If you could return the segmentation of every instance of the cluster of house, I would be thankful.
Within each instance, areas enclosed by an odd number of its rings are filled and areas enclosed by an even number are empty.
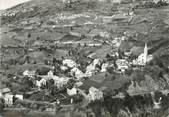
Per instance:
[[[73,87],[72,89],[68,89],[67,87],[67,94],[71,96],[74,95],[75,95],[79,93],[84,96],[87,101],[89,102],[97,100],[102,100],[103,98],[103,92],[99,89],[96,88],[92,86],[86,90],[81,89],[81,87],[79,87],[83,85],[83,84],[81,81],[82,84],[80,86]]]
[[[27,26],[31,27],[29,26],[33,24],[36,25],[40,25],[40,21],[39,18],[29,18],[31,19],[26,19],[25,21],[25,19],[19,22],[21,23],[17,24],[23,26],[29,27]]]
[[[109,4],[111,2],[112,3],[117,3],[115,4],[119,3],[117,4],[124,3],[131,3],[135,0],[113,0],[109,1]],[[78,0],[61,0],[61,2],[66,3],[72,3],[80,1]],[[109,0],[98,0],[98,2],[108,2],[108,1]],[[90,0],[85,0],[88,1]]]
[[[117,59],[116,61],[117,69],[123,72],[131,66],[131,65],[136,66],[145,66],[146,64],[146,63],[150,62],[153,58],[153,56],[152,55],[148,55],[148,50],[147,45],[145,42],[144,52],[140,54],[137,58],[131,61],[130,61],[126,59]],[[126,52],[125,54],[126,56],[130,56],[131,54],[131,52]]]
[[[95,74],[95,73],[100,71],[101,72],[106,72],[109,65],[110,65],[109,62],[102,63],[100,59],[94,59],[91,64],[89,64],[86,68],[86,72],[84,73],[80,70],[79,70],[77,65],[76,64],[73,60],[63,60],[63,65],[67,65],[68,67],[72,68],[71,73],[72,77],[73,75],[78,79],[80,79],[84,77],[90,77]],[[144,52],[139,55],[138,58],[135,59],[131,61],[130,59],[130,61],[126,58],[131,55],[131,52],[125,52],[126,57],[121,59],[117,59],[115,62],[116,66],[117,66],[116,70],[123,72],[131,66],[131,65],[136,66],[144,66],[153,59],[153,56],[152,55],[148,55],[148,50],[147,45],[145,42]],[[118,52],[113,53],[118,57]],[[99,65],[101,68],[100,70],[98,67]]]
[[[116,64],[117,67],[114,69],[121,72],[123,72],[127,69],[132,66],[145,66],[147,62],[148,64],[153,58],[153,56],[148,54],[148,48],[146,42],[144,48],[143,54],[142,52],[136,59],[132,59],[132,60],[128,58],[130,57],[132,53],[131,50],[129,51],[124,52],[124,57],[120,58],[119,59],[119,54],[117,50],[113,50],[111,53],[111,56],[117,58],[114,64]],[[109,65],[110,67],[110,63],[108,62],[104,63],[100,63],[102,62],[98,59],[93,60],[93,64],[92,62],[88,67],[87,65],[86,71],[86,75],[88,76],[92,76],[92,74],[96,72],[93,71],[97,71],[97,67],[95,66],[101,66],[101,72],[106,72],[108,67]],[[120,42],[121,40],[117,38],[116,40],[115,38],[116,45],[118,45],[119,46],[121,42]],[[96,53],[93,53],[88,56],[88,57],[92,58],[92,56]],[[123,40],[125,40],[124,38]]]
[[[32,8],[28,9],[24,9],[20,10],[15,10],[11,11],[13,10],[2,12],[4,13],[0,15],[4,16],[14,16],[18,13],[20,12],[24,13],[29,12],[35,10]]]
[[[103,99],[103,92],[98,89],[94,87],[91,87],[89,90],[89,94],[87,96],[88,100],[91,101]]]
[[[1,15],[4,16],[15,16],[17,12],[13,11],[9,12],[5,12]]]
[[[91,77],[94,73],[98,71],[97,66],[97,65],[101,65],[101,61],[98,59],[94,59],[91,64],[89,64],[86,68],[86,72],[84,73],[78,68],[76,63],[74,61],[70,60],[63,60],[63,65],[67,65],[69,68],[73,68],[70,71],[72,76],[73,76],[80,82],[77,82],[73,88],[69,89],[67,87],[67,94],[71,96],[72,95],[78,94],[76,93],[79,92],[88,100],[91,101],[93,101],[97,99],[102,99],[103,97],[103,92],[96,88],[92,86],[88,89],[88,92],[90,93],[87,93],[79,88],[79,87],[83,85],[83,82],[81,82],[81,79],[85,77]],[[102,67],[101,72],[106,72],[106,69],[108,65],[108,63],[104,63],[106,64],[102,64]]]
[[[70,73],[72,76],[79,80],[82,78],[86,77],[90,77],[96,73],[96,72],[100,71],[99,70],[97,66],[101,66],[101,70],[100,70],[101,72],[105,72],[107,71],[106,67],[107,68],[109,64],[107,63],[105,63],[101,64],[101,60],[99,59],[94,59],[86,68],[86,72],[84,73],[79,69],[77,64],[72,60],[68,59],[64,59],[66,60],[63,60],[63,65],[67,65],[65,66],[61,66],[61,67],[63,70],[68,69],[67,67],[71,68]]]
[[[117,70],[120,70],[121,72],[125,72],[125,70],[129,68],[129,64],[130,65],[128,61],[124,59],[117,59],[116,63],[117,67]]]
[[[106,72],[107,70],[107,68],[109,64],[107,63],[103,63],[102,65],[100,59],[94,59],[93,62],[86,67],[86,73],[85,73],[87,77],[90,77],[100,70],[102,72]],[[100,66],[101,66],[101,70],[97,67]]]
[[[120,38],[115,38],[111,41],[112,45],[114,45],[115,47],[119,47],[121,43],[122,39]]]
[[[77,94],[78,91],[80,93],[89,101],[99,100],[103,98],[103,92],[93,86],[91,86],[86,90],[88,91],[84,90],[83,90],[80,88],[83,84],[83,82],[81,82],[81,79],[85,77],[90,77],[94,75],[95,73],[100,71],[101,72],[106,72],[107,70],[107,68],[109,64],[106,62],[101,64],[101,62],[99,59],[95,59],[86,67],[86,71],[84,74],[77,66],[77,64],[71,60],[63,60],[63,64],[68,66],[69,68],[73,68],[70,71],[72,76],[74,76],[78,81],[73,88],[69,89],[67,89],[67,94],[69,95],[73,95]],[[99,70],[97,66],[101,66],[101,70]],[[86,93],[87,92],[89,93]]]
[[[49,71],[47,75],[39,75],[39,79],[35,79],[35,86],[36,86],[40,89],[44,84],[46,87],[47,81],[50,81],[48,80],[53,79],[54,83],[54,85],[58,87],[59,89],[63,87],[63,86],[67,84],[67,83],[70,78],[66,77],[60,77],[53,74],[53,71]],[[24,76],[28,76],[30,78],[34,78],[35,74],[35,71],[25,70],[23,73]]]
[[[161,1],[164,2],[169,3],[169,0],[152,0],[152,2],[156,3],[156,4]]]
[[[60,66],[61,70],[66,71],[64,70],[71,69],[69,74],[73,77],[72,78],[76,78],[77,81],[81,81],[81,79],[85,77],[91,77],[94,73],[98,72],[99,68],[98,70],[97,65],[98,65],[102,67],[100,71],[102,72],[106,72],[108,65],[108,63],[104,63],[101,65],[101,61],[98,59],[94,59],[92,63],[87,66],[85,74],[78,68],[78,66],[73,60],[69,59],[66,59],[62,61],[62,65]],[[60,77],[53,74],[53,71],[49,71],[47,75],[39,76],[42,78],[40,79],[36,79],[35,86],[37,86],[39,90],[41,86],[46,84],[48,80],[53,79],[54,81],[54,85],[58,87],[59,89],[66,85],[71,78],[66,77]],[[89,100],[93,100],[100,99],[103,97],[103,93],[98,89],[94,87],[91,86],[88,90],[89,92],[90,93],[84,95],[86,95],[85,97]],[[84,84],[82,83],[84,82],[80,82],[80,85],[79,82],[77,86],[77,84],[72,88],[71,89],[67,88],[67,94],[71,96],[74,95],[76,95],[79,89],[78,87]],[[29,76],[27,77],[32,78],[35,76],[35,71],[33,71],[27,70],[23,72],[24,77],[25,76]],[[82,91],[80,92],[82,93]],[[84,91],[83,93],[84,94]]]
[[[9,88],[3,88],[1,89],[0,90],[0,98],[4,99],[5,105],[6,106],[12,106],[13,105],[15,100],[18,99],[23,100],[23,95],[21,94],[13,94]]]
[[[87,18],[91,17],[89,15],[85,13],[81,14],[73,14],[69,15],[71,14],[64,14],[62,13],[58,14],[54,17],[52,17],[48,20],[56,22],[57,24],[59,21],[72,20],[76,18],[84,17],[85,18],[86,17]]]
[[[65,4],[65,3],[69,4],[72,3],[79,2],[79,0],[59,0],[62,2]]]
[[[88,43],[80,41],[75,41],[77,42],[73,41],[69,41],[63,42],[58,41],[54,43],[59,44],[61,44],[70,45],[68,44],[72,45],[70,44],[75,45],[73,44],[83,46],[95,47],[99,47],[102,46],[102,43],[98,42],[93,42],[89,43],[88,41]]]
[[[109,65],[107,62],[103,63],[102,64],[100,59],[94,59],[86,68],[86,70],[84,74],[80,69],[79,69],[77,64],[72,60],[68,59],[64,59],[66,60],[63,60],[63,65],[67,65],[70,69],[71,67],[70,74],[79,80],[82,78],[86,77],[90,77],[95,74],[95,73],[100,71],[102,72],[106,72],[107,70],[107,68]],[[68,69],[66,66],[61,66],[63,70]],[[102,68],[101,69],[99,68],[98,67],[98,66]]]
[[[70,69],[70,73],[71,77],[62,76],[58,76],[54,75],[53,70],[49,71],[47,75],[39,75],[40,78],[39,79],[35,79],[35,86],[37,86],[40,91],[42,85],[47,85],[47,81],[51,80],[51,78],[54,82],[54,85],[58,87],[59,89],[67,85],[68,81],[73,78],[74,79],[77,81],[73,88],[67,88],[67,94],[71,96],[74,95],[75,95],[80,92],[87,100],[92,101],[103,98],[103,92],[99,89],[93,86],[90,86],[87,90],[88,93],[80,88],[83,84],[83,78],[88,77],[89,79],[94,75],[99,72],[106,72],[108,67],[110,66],[110,63],[108,62],[104,62],[104,63],[99,59],[93,59],[93,60],[86,68],[85,72],[83,72],[78,68],[79,66],[76,62],[70,59],[65,59],[62,61],[62,65],[60,65],[60,69],[64,71]],[[145,43],[144,52],[138,56],[138,58],[129,62],[128,59],[118,59],[114,62],[117,66],[116,70],[123,72],[130,67],[131,63],[133,65],[138,65],[142,66],[147,65],[145,64],[153,59],[152,55],[148,55],[147,43],[146,45]],[[7,89],[0,90],[0,97],[4,98],[6,104],[11,105],[13,104],[13,101],[14,97],[23,100],[23,95],[13,95],[10,90],[11,89],[5,88]],[[36,74],[36,72],[32,70],[26,70],[23,72],[23,76],[28,76],[29,79],[30,78],[34,79]],[[26,78],[28,78],[27,77],[23,77]]]

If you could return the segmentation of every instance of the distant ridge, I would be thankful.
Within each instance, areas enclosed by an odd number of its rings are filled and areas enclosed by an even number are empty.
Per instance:
[[[0,3],[0,10],[6,10],[19,5],[29,1],[31,0],[1,0]]]

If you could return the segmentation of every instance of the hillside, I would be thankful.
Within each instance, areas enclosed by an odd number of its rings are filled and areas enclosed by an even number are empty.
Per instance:
[[[121,117],[120,115],[127,117],[160,117],[164,111],[167,116],[167,111],[169,103],[169,93],[164,95],[161,91],[169,89],[169,13],[169,3],[160,1],[138,0],[51,0],[32,0],[30,1],[10,8],[1,12],[1,37],[0,41],[1,45],[0,50],[1,63],[0,74],[2,77],[0,84],[10,88],[15,93],[19,93],[35,91],[28,99],[35,98],[36,101],[42,101],[56,102],[56,100],[64,97],[63,105],[69,103],[73,96],[68,96],[67,91],[68,87],[76,87],[74,84],[82,83],[82,88],[95,87],[104,94],[103,98],[108,100],[101,100],[102,105],[97,106],[101,103],[97,100],[89,104],[89,107],[85,107],[86,110],[81,110],[83,114],[88,110],[94,113],[95,117],[101,117],[100,113],[104,114],[108,117]],[[52,86],[37,87],[27,81],[32,80],[34,82],[49,75],[51,71],[55,79],[71,79],[63,88],[59,88],[51,81]],[[159,91],[163,98],[159,113],[154,109],[153,104],[154,98],[151,94]],[[147,53],[146,58],[151,57],[151,60],[141,65],[136,65],[132,62],[139,59],[139,55],[143,55],[141,61],[145,61],[145,53]],[[35,71],[35,75],[31,76],[23,76],[26,70],[30,71]],[[80,104],[75,105],[73,112],[76,114],[75,110],[81,109]],[[42,110],[44,108],[38,108],[34,105],[30,104],[30,108]],[[107,109],[102,113],[103,109],[98,111],[98,107]],[[62,112],[64,108],[57,109]],[[82,99],[82,104],[87,102]],[[144,48],[147,48],[147,52],[145,52]],[[68,60],[68,64],[63,62]],[[121,99],[121,95],[126,98]],[[157,100],[160,99],[157,94]],[[45,95],[44,97],[37,95]]]

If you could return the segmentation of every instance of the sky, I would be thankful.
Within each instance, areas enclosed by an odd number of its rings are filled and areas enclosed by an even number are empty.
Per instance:
[[[0,0],[0,10],[3,10],[14,6],[27,1],[31,1],[29,0]]]

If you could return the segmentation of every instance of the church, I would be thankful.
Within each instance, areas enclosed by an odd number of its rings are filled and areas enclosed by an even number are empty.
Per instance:
[[[147,64],[146,63],[150,62],[153,58],[153,56],[152,55],[148,55],[148,52],[147,43],[145,43],[144,52],[140,54],[136,60],[133,60],[133,64],[135,65],[139,65],[143,66]]]

